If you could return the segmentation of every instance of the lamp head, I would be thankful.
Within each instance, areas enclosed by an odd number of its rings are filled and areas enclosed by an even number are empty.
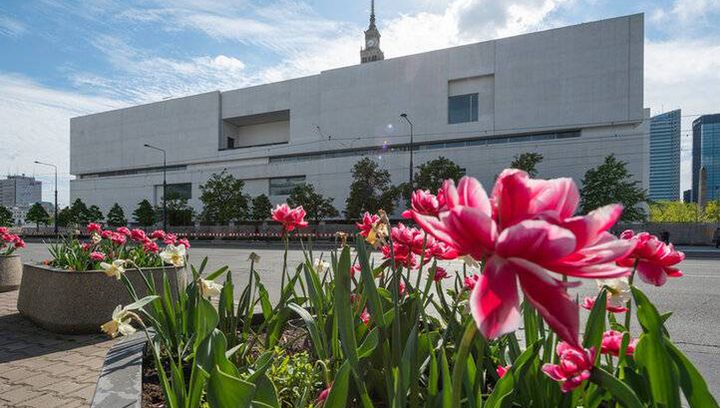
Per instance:
[[[400,116],[400,117],[405,118],[407,118],[407,114],[406,113],[402,113]]]

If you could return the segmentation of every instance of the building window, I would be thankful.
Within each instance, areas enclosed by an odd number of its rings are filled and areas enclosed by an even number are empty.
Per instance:
[[[178,183],[174,184],[167,184],[166,189],[168,199],[185,199],[190,200],[192,197],[192,183]],[[155,185],[156,196],[156,205],[161,204],[163,195],[163,185],[161,184],[159,185]]]
[[[471,94],[467,94],[463,95],[451,96],[448,99],[448,120],[449,124],[463,123],[468,122],[474,122],[478,121],[478,93]]]
[[[230,149],[234,149],[235,147],[235,139],[231,137],[227,137],[227,148]]]
[[[289,195],[296,186],[305,183],[306,177],[304,176],[295,176],[291,177],[283,177],[273,178],[269,179],[269,192],[271,196],[280,196]]]

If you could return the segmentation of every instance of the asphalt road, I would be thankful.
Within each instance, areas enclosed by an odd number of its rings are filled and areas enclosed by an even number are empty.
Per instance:
[[[720,398],[720,259],[694,259],[684,261],[681,266],[685,276],[681,278],[671,280],[661,288],[652,287],[641,283],[640,286],[655,304],[661,313],[674,311],[667,324],[672,338],[689,357],[703,374],[716,398]],[[266,248],[245,249],[222,247],[200,247],[196,245],[190,251],[192,264],[199,265],[204,257],[209,257],[207,272],[211,271],[225,265],[229,265],[236,285],[247,281],[250,263],[247,259],[252,251],[256,253],[262,258],[256,267],[272,298],[277,298],[279,292],[283,253],[282,249]],[[47,249],[44,244],[31,243],[21,252],[24,262],[39,262],[48,257]],[[304,259],[300,250],[291,250],[288,255],[288,264],[292,270]],[[595,295],[597,290],[594,281],[587,281],[578,290],[578,296]],[[450,271],[462,270],[460,262],[450,262],[444,265]],[[330,257],[325,250],[325,259]],[[634,322],[634,327],[638,329],[638,324]],[[322,251],[316,250],[316,256]]]

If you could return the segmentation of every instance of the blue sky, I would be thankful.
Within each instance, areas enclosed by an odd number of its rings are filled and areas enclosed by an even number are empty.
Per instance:
[[[54,161],[60,165],[61,203],[68,202],[68,161],[69,121],[71,117],[114,108],[217,89],[224,90],[317,73],[322,70],[357,63],[363,30],[367,25],[370,0],[171,0],[119,1],[3,0],[0,4],[0,154],[0,174],[15,173],[35,174],[45,182],[44,198],[49,201],[52,193],[47,169],[32,164],[34,160]],[[376,0],[377,16],[386,58],[644,11],[646,32],[645,63],[645,105],[656,113],[682,107],[685,132],[697,113],[720,112],[720,0],[414,0]],[[683,166],[686,187],[689,146],[686,132]]]

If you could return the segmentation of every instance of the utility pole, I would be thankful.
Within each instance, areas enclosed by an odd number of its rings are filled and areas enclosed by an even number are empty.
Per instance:
[[[413,124],[408,117],[407,113],[403,113],[399,116],[402,118],[409,124],[410,133],[410,137],[409,152],[410,153],[409,160],[409,178],[410,188],[412,191],[413,181],[413,165],[414,143],[414,128]]]
[[[57,186],[58,180],[58,175],[57,166],[54,164],[41,162],[37,160],[33,162],[36,164],[48,166],[54,168],[54,232],[57,236],[59,230],[58,229],[58,190]]]
[[[163,155],[163,195],[162,200],[163,222],[163,230],[167,232],[167,219],[166,198],[166,189],[167,185],[166,178],[166,169],[167,165],[166,160],[166,150],[148,144],[144,144],[144,147],[156,150],[161,151]]]

